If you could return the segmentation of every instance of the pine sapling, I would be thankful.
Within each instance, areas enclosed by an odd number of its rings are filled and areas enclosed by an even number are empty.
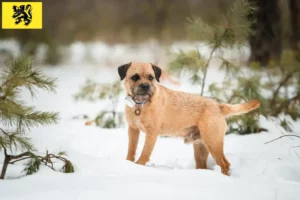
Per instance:
[[[36,89],[40,89],[53,92],[55,91],[55,83],[56,79],[50,78],[44,75],[40,70],[33,68],[32,63],[32,57],[21,56],[15,59],[7,61],[5,66],[0,73],[0,151],[4,151],[4,162],[1,172],[0,179],[4,179],[8,165],[25,160],[29,160],[24,170],[25,170],[26,174],[31,174],[37,172],[39,169],[40,164],[44,164],[54,170],[53,163],[53,158],[64,162],[68,166],[68,170],[63,169],[64,172],[72,172],[75,170],[69,166],[73,164],[70,161],[63,157],[65,155],[61,153],[57,155],[46,153],[46,156],[41,156],[34,153],[35,149],[30,138],[26,136],[26,131],[29,131],[31,127],[42,125],[44,126],[56,123],[58,119],[58,113],[52,112],[44,112],[38,111],[33,107],[25,105],[19,98],[19,94],[23,88],[28,89],[33,97],[36,95]]]
[[[122,124],[124,123],[123,120],[123,113],[117,111],[117,105],[118,105],[121,92],[121,86],[120,81],[117,81],[112,84],[103,84],[97,83],[91,80],[87,80],[81,88],[79,92],[78,93],[74,95],[75,100],[83,100],[94,101],[105,100],[105,99],[109,100],[111,105],[109,106],[112,108],[101,111],[94,119],[93,119],[86,122],[86,125],[89,125],[94,122],[97,126],[105,128],[114,128],[118,127]]]
[[[251,23],[254,23],[246,17],[255,10],[255,7],[247,1],[241,0],[236,0],[232,7],[224,17],[216,24],[208,24],[200,18],[195,18],[190,21],[191,32],[199,36],[206,46],[210,48],[210,52],[207,59],[197,51],[184,52],[180,51],[170,64],[170,70],[175,71],[181,71],[185,68],[194,75],[191,78],[193,84],[197,84],[201,85],[201,89],[200,94],[212,98],[221,103],[227,103],[236,104],[245,102],[254,99],[260,100],[261,105],[258,111],[262,115],[266,117],[274,117],[279,121],[279,125],[287,131],[292,131],[291,123],[289,117],[294,120],[300,119],[300,78],[300,62],[296,53],[288,50],[283,51],[280,62],[271,61],[267,66],[263,67],[256,63],[252,63],[247,67],[243,67],[237,66],[225,58],[222,53],[224,49],[239,48],[247,41],[248,35],[253,33],[250,28]],[[267,130],[259,124],[259,116],[256,111],[249,114],[228,118],[228,133],[246,134],[259,132]],[[223,78],[218,78],[218,81],[205,87],[206,78],[209,65],[212,57],[221,61],[219,72],[225,75]]]

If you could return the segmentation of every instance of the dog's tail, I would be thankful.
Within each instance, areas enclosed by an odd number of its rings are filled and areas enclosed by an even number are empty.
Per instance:
[[[234,115],[238,115],[242,114],[247,113],[259,107],[260,105],[260,101],[256,100],[253,100],[246,103],[238,104],[219,104],[219,108],[220,108],[222,114],[226,117],[228,117]]]

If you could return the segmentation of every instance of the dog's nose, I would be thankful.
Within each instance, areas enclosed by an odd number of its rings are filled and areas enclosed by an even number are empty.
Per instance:
[[[140,87],[144,90],[148,90],[150,87],[150,85],[148,84],[141,84]]]

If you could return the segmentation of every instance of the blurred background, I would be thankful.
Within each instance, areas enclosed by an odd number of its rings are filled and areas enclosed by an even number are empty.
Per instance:
[[[187,29],[187,18],[195,16],[203,18],[209,23],[213,23],[219,19],[231,6],[234,0],[145,0],[141,1],[137,0],[88,0],[84,1],[78,0],[43,0],[43,30],[1,30],[0,35],[1,42],[0,45],[1,54],[16,56],[20,52],[36,56],[36,60],[42,63],[54,65],[72,58],[69,54],[73,55],[81,51],[85,60],[95,60],[99,62],[104,59],[100,49],[112,47],[117,44],[125,44],[133,46],[142,43],[150,43],[149,46],[154,45],[152,51],[159,51],[156,46],[166,45],[181,41],[197,42],[197,37],[191,35]],[[296,0],[248,0],[256,3],[260,10],[255,15],[257,23],[253,28],[258,31],[254,37],[249,38],[252,54],[251,59],[259,61],[265,64],[268,59],[279,56],[282,49],[291,47],[295,49],[299,49],[300,28],[300,2]],[[93,49],[98,43],[98,55]]]

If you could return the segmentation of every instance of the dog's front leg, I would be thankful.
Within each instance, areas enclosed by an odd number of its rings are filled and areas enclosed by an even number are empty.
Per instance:
[[[155,132],[147,132],[146,135],[145,143],[140,157],[137,161],[136,164],[145,165],[147,161],[148,162],[157,139],[157,133]]]
[[[138,143],[140,132],[140,130],[136,128],[130,127],[128,129],[128,151],[126,159],[130,161],[134,161],[135,160],[135,156],[136,150]]]

